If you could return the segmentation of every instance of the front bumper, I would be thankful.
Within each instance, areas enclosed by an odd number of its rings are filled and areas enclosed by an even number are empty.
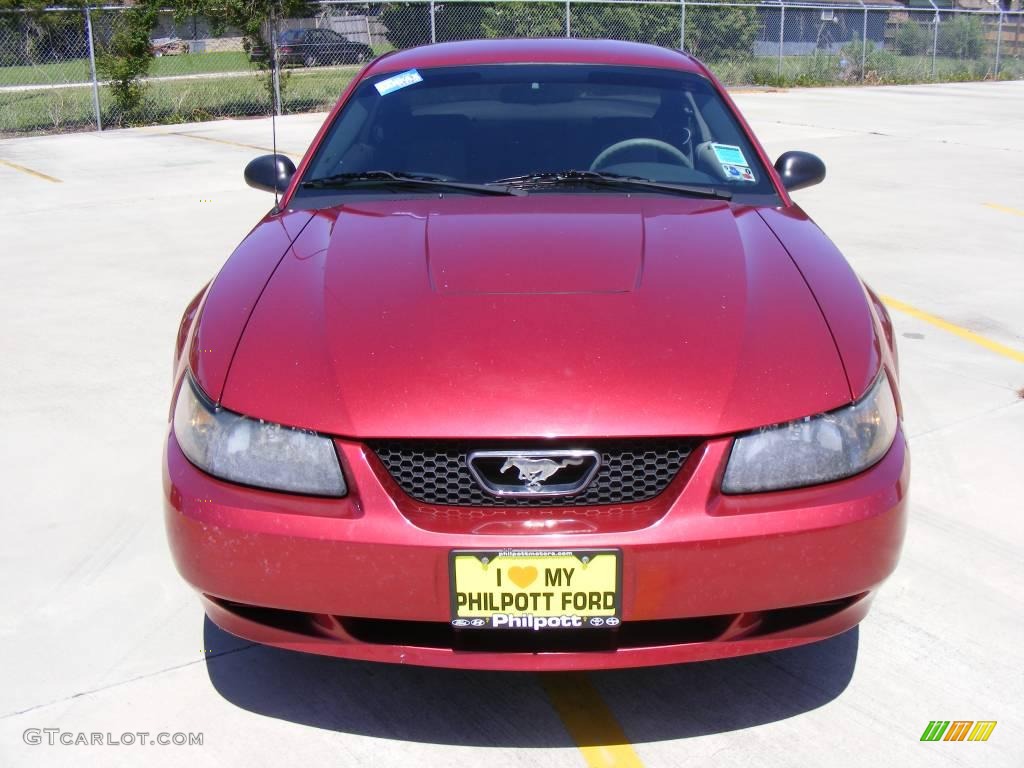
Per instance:
[[[665,514],[651,525],[634,530],[577,534],[485,535],[428,530],[411,522],[375,469],[369,451],[358,442],[336,441],[352,493],[345,499],[314,499],[247,488],[216,480],[188,463],[171,434],[167,442],[164,480],[166,523],[173,557],[182,576],[202,594],[208,616],[228,632],[266,644],[349,658],[465,668],[537,670],[610,668],[671,663],[770,651],[830,637],[852,627],[865,616],[874,592],[896,566],[905,528],[909,461],[902,432],[884,459],[869,470],[846,480],[810,488],[747,496],[723,496],[717,489],[731,440],[710,440],[688,458],[685,482],[670,485]],[[618,548],[622,550],[622,621],[620,630],[571,638],[549,646],[502,644],[499,631],[450,628],[448,557],[451,548]]]

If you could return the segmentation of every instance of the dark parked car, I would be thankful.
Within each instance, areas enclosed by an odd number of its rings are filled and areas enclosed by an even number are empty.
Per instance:
[[[352,41],[332,30],[324,29],[288,30],[279,36],[277,42],[279,60],[282,66],[293,65],[309,67],[334,64],[364,63],[374,57],[373,49],[368,44]],[[267,60],[269,52],[262,47],[257,45],[250,50],[250,60],[255,61]]]

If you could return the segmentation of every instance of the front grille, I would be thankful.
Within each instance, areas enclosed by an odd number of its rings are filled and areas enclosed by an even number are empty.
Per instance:
[[[690,439],[634,439],[630,440],[596,440],[572,442],[529,442],[393,440],[372,441],[368,444],[402,490],[417,501],[435,505],[491,507],[538,507],[610,505],[646,501],[661,493],[675,477],[698,441]],[[580,493],[566,496],[514,498],[493,496],[482,489],[468,471],[467,454],[479,450],[556,450],[560,449],[588,449],[601,453],[601,466],[592,482]]]

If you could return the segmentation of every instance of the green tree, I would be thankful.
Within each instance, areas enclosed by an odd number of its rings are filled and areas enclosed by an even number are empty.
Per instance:
[[[431,43],[430,4],[421,3],[389,3],[384,6],[380,18],[387,30],[387,39],[398,50]],[[485,36],[483,24],[487,12],[479,4],[454,2],[435,5],[434,29],[437,42],[473,39]]]
[[[484,34],[490,38],[556,37],[565,36],[565,6],[558,3],[500,2],[488,5],[483,15],[482,26]]]
[[[48,4],[45,0],[0,0],[0,11],[20,11],[16,13],[0,13],[0,66],[12,66],[60,61],[86,57],[87,51],[81,0],[72,0],[60,4],[64,11],[44,11]]]
[[[897,54],[892,51],[877,47],[875,42],[869,39],[863,42],[859,34],[854,33],[850,42],[840,48],[841,59],[846,60],[846,67],[840,79],[851,81],[860,81],[874,83],[891,81],[898,71],[899,67]],[[864,65],[862,70],[862,56]]]
[[[271,48],[270,28],[272,19],[304,17],[316,12],[316,7],[308,4],[305,0],[172,0],[176,18],[180,20],[195,17],[205,17],[210,23],[213,34],[220,35],[229,27],[241,31],[245,51],[250,52],[255,46],[269,52]],[[256,61],[257,66],[266,73],[265,83],[271,105],[274,101],[273,63],[269,55]],[[279,72],[279,85],[283,100],[287,82],[286,73]]]
[[[483,37],[484,6],[476,3],[460,3],[456,2],[442,4],[436,9],[435,16],[436,42],[442,42],[475,39]]]
[[[46,11],[47,6],[56,4],[43,0],[0,0],[0,11],[22,11],[17,14],[0,14],[0,27],[7,30],[2,60],[14,63],[41,63],[49,60],[66,61],[87,56],[88,46],[84,29],[84,0],[66,0],[60,3],[61,11]],[[134,4],[111,15],[116,27],[114,33],[100,44],[100,35],[95,37],[97,52],[97,68],[100,75],[110,81],[115,102],[124,114],[136,111],[141,103],[142,89],[139,79],[147,73],[152,57],[150,35],[157,22],[161,3],[157,0],[137,0]],[[17,47],[10,44],[11,38],[18,41]]]
[[[430,29],[429,6],[425,3],[389,3],[381,10],[380,19],[386,28],[386,36],[389,42],[397,49],[403,49],[431,43]]]
[[[574,5],[571,16],[573,37],[606,38],[648,43],[669,47],[678,47],[680,38],[680,13],[677,7],[652,3],[648,4],[640,3],[630,5],[592,4]]]
[[[700,58],[709,61],[719,61],[731,59],[747,59],[753,55],[753,46],[760,28],[760,22],[757,9],[749,6],[729,6],[702,5],[691,7],[688,12],[686,31],[686,48]],[[727,0],[712,0],[712,2],[724,2]]]
[[[922,55],[929,51],[932,41],[932,35],[926,27],[914,21],[908,21],[899,24],[894,36],[894,44],[898,53],[905,56]]]
[[[984,31],[981,21],[977,16],[966,13],[959,13],[951,20],[943,22],[939,28],[938,47],[938,52],[943,55],[955,57],[959,59],[975,59],[981,56],[984,46]]]
[[[144,86],[139,79],[148,73],[153,56],[150,38],[158,20],[159,0],[141,0],[135,5],[114,15],[116,29],[109,39],[98,47],[96,65],[99,77],[110,81],[109,85],[118,113],[114,118],[118,124],[130,124],[140,121],[144,97]]]

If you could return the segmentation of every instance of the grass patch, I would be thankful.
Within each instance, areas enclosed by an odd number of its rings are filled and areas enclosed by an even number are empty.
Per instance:
[[[50,63],[0,67],[0,86],[41,85],[88,82],[90,78],[89,64],[87,59],[76,59]]]
[[[153,58],[147,77],[186,76],[196,74],[209,74],[233,72],[259,72],[258,68],[248,60],[248,55],[243,51],[226,51],[222,52],[194,53]],[[83,83],[91,82],[88,58],[46,63],[0,67],[0,86],[55,85]],[[373,46],[376,56],[394,49],[389,43],[378,43]]]
[[[250,76],[175,81],[151,82],[146,85],[143,106],[138,116],[129,117],[119,113],[107,87],[100,88],[101,114],[105,128],[135,125],[184,123],[222,118],[271,114],[271,104],[264,75],[254,74]],[[0,92],[0,134],[12,135],[45,132],[91,130],[95,128],[91,89],[86,87],[10,92]],[[301,70],[290,73],[283,96],[283,112],[290,113],[327,110],[336,102],[342,91],[358,70],[355,66],[323,70]]]
[[[935,62],[935,75],[932,74],[932,58],[928,56],[901,56],[887,50],[874,50],[866,58],[862,81],[860,57],[854,56],[845,61],[840,54],[816,53],[811,55],[782,57],[781,75],[777,57],[761,57],[709,63],[710,68],[725,85],[763,85],[783,87],[873,84],[898,84],[973,81],[994,79],[995,57],[962,60],[950,57],[938,57]],[[1024,60],[1017,58],[1002,58],[998,80],[1024,79]]]
[[[244,71],[250,71],[254,69],[248,60],[247,54],[241,51],[201,53],[157,57],[151,62],[148,77],[154,77]],[[42,64],[7,67],[0,67],[0,86],[41,85],[90,82],[89,59],[72,60]]]
[[[171,56],[161,56],[153,60],[148,73],[148,77],[243,71],[249,71],[255,68],[249,63],[248,55],[243,51],[222,51],[224,52],[193,53]]]

